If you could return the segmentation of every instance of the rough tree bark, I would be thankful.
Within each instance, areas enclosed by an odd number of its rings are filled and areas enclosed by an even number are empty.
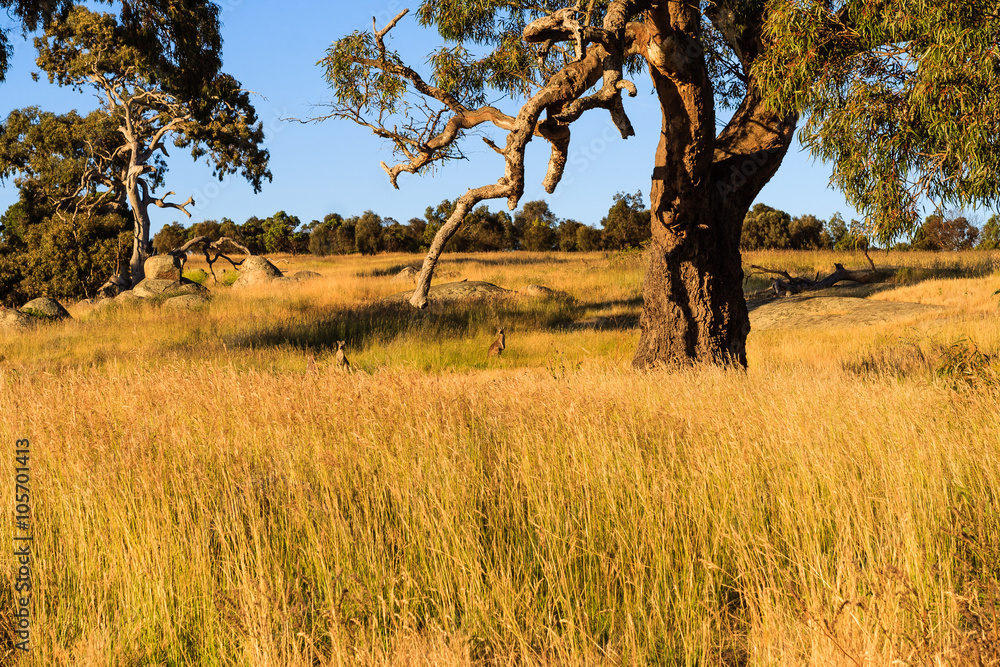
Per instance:
[[[702,50],[698,9],[675,1],[647,11],[648,41],[645,53],[663,113],[662,131],[656,154],[651,193],[652,240],[643,293],[642,333],[632,364],[639,369],[696,362],[745,365],[749,319],[743,289],[742,259],[739,246],[744,217],[754,198],[775,173],[792,140],[796,119],[767,113],[751,89],[725,129],[716,137],[713,89]],[[760,45],[759,24],[739,32],[720,15],[711,18],[733,43],[747,70]]]

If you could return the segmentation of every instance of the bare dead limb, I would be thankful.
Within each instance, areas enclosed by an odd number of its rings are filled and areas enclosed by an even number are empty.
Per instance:
[[[451,93],[429,83],[386,47],[385,38],[406,14],[404,10],[379,31],[374,25],[371,37],[374,48],[366,53],[330,53],[328,63],[338,62],[337,58],[399,78],[424,102],[407,107],[420,110],[427,119],[422,128],[407,116],[405,124],[393,123],[368,90],[355,100],[332,105],[333,113],[326,117],[346,118],[371,129],[378,136],[391,141],[403,161],[395,165],[381,164],[395,188],[400,173],[414,173],[461,155],[457,144],[464,134],[485,124],[508,133],[504,147],[486,138],[486,143],[505,159],[505,173],[498,181],[471,189],[456,201],[454,212],[436,234],[424,262],[410,303],[417,308],[425,307],[433,271],[444,247],[476,204],[485,200],[505,198],[511,211],[516,208],[525,190],[525,154],[529,141],[538,136],[551,144],[551,154],[543,184],[546,191],[552,193],[563,178],[571,141],[569,125],[587,111],[602,108],[608,111],[624,139],[635,134],[623,106],[622,91],[634,97],[637,88],[622,76],[626,56],[642,51],[649,37],[638,25],[626,22],[632,3],[628,0],[612,0],[602,27],[589,25],[594,3],[582,9],[583,0],[574,7],[557,10],[528,24],[522,34],[524,41],[544,49],[559,41],[575,47],[575,58],[567,56],[562,67],[543,82],[532,82],[537,89],[513,117],[489,105],[475,108]]]
[[[197,249],[203,252],[214,282],[218,283],[213,264],[220,259],[224,259],[232,265],[234,269],[238,267],[252,255],[248,248],[228,237],[223,237],[215,241],[206,236],[199,236],[189,241],[181,247],[167,253],[179,259],[182,269],[187,259],[187,254]],[[246,256],[241,260],[235,261],[226,254],[230,248],[241,252]]]
[[[776,276],[773,281],[771,289],[754,294],[759,297],[773,290],[774,295],[779,296],[794,295],[806,291],[814,291],[832,287],[843,281],[850,281],[865,284],[881,282],[891,276],[891,271],[878,271],[872,263],[872,269],[847,269],[839,263],[834,264],[835,271],[822,279],[818,276],[814,279],[791,276],[788,272],[778,269],[773,269],[752,264],[751,269],[759,273]]]

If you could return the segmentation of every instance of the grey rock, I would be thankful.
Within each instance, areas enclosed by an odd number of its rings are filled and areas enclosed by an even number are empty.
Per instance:
[[[156,279],[146,278],[134,287],[132,291],[133,295],[142,298],[148,298],[162,294],[172,287],[175,281],[164,279]]]
[[[118,284],[110,280],[100,287],[95,294],[95,300],[108,299],[112,299],[118,296],[125,288]]]
[[[201,295],[205,295],[209,294],[209,290],[201,284],[183,279],[177,284],[165,293],[169,296],[190,295],[194,294]]]
[[[406,267],[397,274],[391,278],[390,282],[415,283],[420,271],[413,267]]]
[[[68,311],[58,302],[47,297],[41,297],[30,301],[20,308],[20,312],[42,319],[61,320],[72,318]]]
[[[149,298],[160,295],[174,295],[203,293],[207,292],[207,288],[192,281],[185,279],[179,281],[159,280],[147,278],[134,287],[132,291],[137,296],[143,298]]]
[[[181,263],[179,259],[172,255],[155,255],[147,259],[144,264],[144,271],[146,280],[163,280],[176,281],[181,278]]]
[[[0,330],[25,330],[31,327],[37,322],[36,318],[16,310],[0,306]]]
[[[164,302],[163,307],[175,310],[195,310],[207,306],[210,302],[209,296],[202,294],[186,294],[170,298]]]
[[[122,292],[118,296],[113,299],[114,302],[123,303],[134,303],[143,300],[138,296],[131,290],[127,290]]]
[[[462,281],[432,286],[428,292],[428,301],[441,301],[474,300],[502,297],[511,294],[511,291],[490,283],[479,281]],[[381,300],[385,303],[406,303],[414,293],[410,290],[394,294]]]
[[[530,296],[541,297],[550,297],[555,295],[555,291],[545,286],[534,284],[530,284],[520,290],[523,293]]]
[[[239,277],[233,284],[233,288],[242,288],[256,285],[265,284],[283,276],[282,272],[268,260],[261,256],[251,256],[242,263],[239,268]]]

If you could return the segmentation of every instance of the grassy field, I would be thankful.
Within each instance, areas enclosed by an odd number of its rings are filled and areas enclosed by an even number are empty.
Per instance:
[[[876,263],[904,268],[889,285],[752,303],[748,372],[707,368],[639,374],[631,370],[644,266],[639,255],[515,254],[447,256],[439,280],[486,280],[514,290],[536,282],[559,291],[553,298],[513,297],[481,304],[433,305],[423,313],[375,303],[402,288],[389,277],[419,257],[286,258],[280,269],[319,271],[321,279],[242,292],[219,286],[208,309],[178,314],[151,304],[89,315],[83,306],[71,308],[77,320],[0,338],[0,441],[6,442],[0,475],[13,493],[15,439],[30,438],[35,542],[31,659],[11,652],[14,600],[9,584],[0,591],[0,664],[61,666],[578,665],[1000,665],[1000,309],[1000,254],[879,254]],[[807,275],[865,263],[863,257],[829,253],[755,253],[744,261]],[[484,354],[499,324],[507,328],[507,352],[488,363]],[[336,340],[346,340],[354,373],[338,372],[332,360]],[[0,570],[13,583],[16,568],[7,537]],[[753,275],[746,291],[762,290],[768,281]],[[603,317],[597,331],[573,323]]]

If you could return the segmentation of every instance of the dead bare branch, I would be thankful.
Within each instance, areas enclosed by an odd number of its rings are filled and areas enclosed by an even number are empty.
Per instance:
[[[248,259],[252,254],[248,248],[229,237],[223,237],[213,241],[209,236],[199,236],[189,241],[179,248],[166,253],[173,256],[180,261],[182,267],[186,263],[188,253],[196,249],[203,253],[210,270],[214,282],[219,283],[214,270],[214,263],[221,259],[228,261],[235,269]],[[235,261],[226,254],[230,248],[241,252],[246,256],[241,260]]]
[[[791,276],[787,271],[755,265],[750,266],[752,270],[762,274],[777,276],[772,282],[771,291],[777,296],[795,295],[807,291],[813,291],[832,287],[843,281],[850,281],[865,284],[882,282],[893,274],[890,270],[878,271],[872,263],[871,269],[847,269],[839,263],[834,263],[834,272],[821,279],[818,276],[814,279]]]
[[[487,124],[507,133],[504,148],[485,137],[484,142],[505,158],[505,174],[495,183],[471,189],[456,201],[455,210],[438,232],[427,255],[410,303],[419,308],[424,307],[434,268],[443,248],[475,205],[484,200],[506,198],[509,209],[515,209],[525,190],[525,154],[528,143],[537,136],[551,143],[551,154],[543,185],[547,192],[553,192],[563,177],[571,141],[570,125],[589,109],[607,108],[624,139],[635,134],[622,103],[622,90],[635,97],[636,86],[622,77],[625,55],[635,53],[644,33],[627,23],[629,1],[612,0],[602,27],[590,26],[594,2],[582,9],[583,0],[574,7],[560,10],[532,21],[523,31],[525,42],[538,44],[575,43],[576,58],[548,76],[513,117],[489,105],[470,109],[451,93],[430,84],[387,49],[384,39],[408,12],[402,12],[379,31],[373,23],[374,54],[349,56],[352,63],[398,77],[417,93],[444,106],[435,110],[425,103],[408,105],[407,111],[421,110],[425,116],[422,128],[409,119],[402,127],[383,117],[383,112],[370,112],[367,89],[354,103],[335,105],[329,117],[347,118],[370,129],[378,136],[390,140],[405,160],[395,165],[381,164],[396,189],[400,173],[413,173],[461,155],[457,142],[468,132]],[[587,95],[599,82],[598,92]]]

